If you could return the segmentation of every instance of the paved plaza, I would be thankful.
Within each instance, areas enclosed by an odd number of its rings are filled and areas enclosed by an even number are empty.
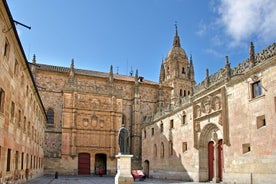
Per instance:
[[[55,180],[54,176],[44,176],[33,179],[32,179],[27,182],[27,184],[114,184],[114,177],[109,177],[89,176],[60,176],[56,179]],[[167,180],[151,179],[147,179],[143,181],[135,181],[134,184],[155,184],[159,183],[170,184],[190,184],[195,183],[193,184],[198,184],[198,182],[187,182],[172,180]]]

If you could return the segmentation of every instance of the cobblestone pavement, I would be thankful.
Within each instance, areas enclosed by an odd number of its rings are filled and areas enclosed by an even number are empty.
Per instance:
[[[55,180],[54,176],[43,176],[28,181],[27,184],[114,184],[115,180],[114,181],[114,177],[110,177],[86,176],[60,176],[56,179]],[[198,182],[187,182],[172,180],[167,180],[151,179],[147,179],[143,181],[135,181],[134,184],[155,184],[159,183],[170,184],[190,184],[195,183],[193,184],[198,184]]]

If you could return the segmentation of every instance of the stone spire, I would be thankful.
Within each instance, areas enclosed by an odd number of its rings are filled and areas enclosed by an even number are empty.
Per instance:
[[[35,64],[36,64],[36,55],[34,54],[33,56],[32,63]]]
[[[229,81],[231,77],[231,70],[229,60],[227,55],[226,57],[226,62],[225,69],[225,73],[226,81]]]
[[[194,70],[192,58],[192,54],[190,57],[189,70],[188,76],[190,80],[194,81]]]
[[[70,67],[69,78],[68,82],[70,83],[74,83],[75,74],[74,63],[74,59],[72,59]]]
[[[255,63],[255,51],[253,42],[250,43],[249,58],[249,64],[250,68],[254,67]]]
[[[138,95],[139,91],[139,80],[138,73],[138,69],[136,69],[135,80],[135,85],[134,89],[135,95]]]
[[[161,63],[160,73],[159,82],[162,83],[165,79],[165,70],[163,60],[162,58],[162,65]]]
[[[175,34],[173,43],[173,47],[181,47],[180,43],[180,39],[178,35],[178,31],[177,24],[175,24],[176,32]]]
[[[209,86],[209,81],[210,83],[209,78],[209,71],[207,67],[206,72],[206,77],[204,82],[205,84],[205,88],[208,88]]]
[[[109,84],[112,85],[114,84],[113,69],[113,67],[111,64],[110,68],[109,77]]]
[[[31,71],[34,78],[35,80],[36,74],[36,55],[35,54],[33,55],[32,64],[30,66]]]

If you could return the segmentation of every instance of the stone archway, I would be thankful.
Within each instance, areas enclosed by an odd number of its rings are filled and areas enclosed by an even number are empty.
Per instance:
[[[102,174],[107,174],[106,172],[107,158],[106,154],[98,153],[100,154],[96,154],[95,157],[95,174],[97,175],[99,174],[99,170],[102,170]]]
[[[144,173],[147,178],[149,177],[149,161],[147,160],[145,160],[143,166]]]
[[[222,180],[222,172],[223,160],[217,158],[221,158],[223,157],[222,148],[222,135],[221,131],[217,126],[216,124],[210,123],[209,123],[202,129],[199,140],[199,181],[209,181],[215,179],[210,177],[215,177],[216,180]],[[215,163],[209,163],[213,161]]]

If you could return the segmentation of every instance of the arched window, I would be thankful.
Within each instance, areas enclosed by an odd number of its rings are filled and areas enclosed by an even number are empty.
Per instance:
[[[165,143],[161,142],[160,155],[161,158],[164,158],[164,144]]]
[[[169,155],[172,156],[173,154],[173,145],[172,141],[169,141]]]
[[[154,153],[155,159],[157,156],[157,146],[158,145],[154,144]]]
[[[182,96],[182,89],[180,89],[180,96]]]
[[[185,69],[186,68],[182,67],[182,74],[185,74]]]
[[[182,118],[182,125],[186,124],[186,115],[185,111],[183,111]]]
[[[47,123],[50,124],[54,124],[54,113],[53,109],[48,109],[47,112]]]
[[[186,90],[184,90],[184,98],[186,95]]]

